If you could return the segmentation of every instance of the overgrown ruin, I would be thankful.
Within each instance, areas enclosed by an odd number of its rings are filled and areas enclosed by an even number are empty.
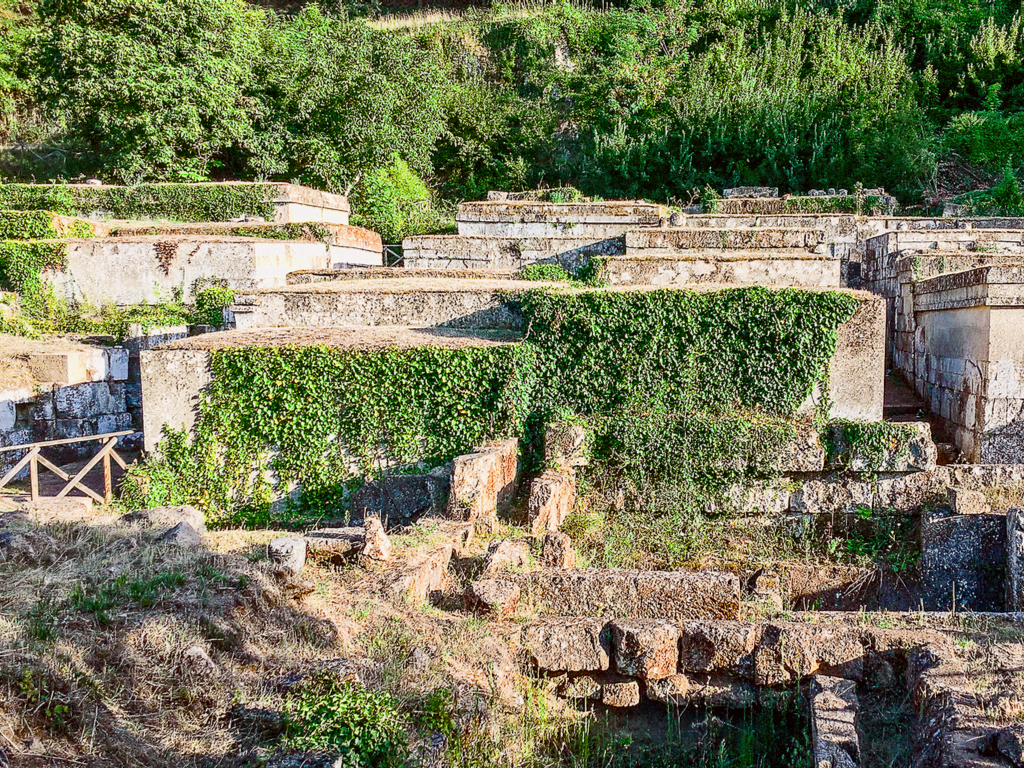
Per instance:
[[[883,190],[785,197],[770,189],[731,189],[708,210],[678,210],[639,201],[550,203],[504,192],[459,207],[457,234],[412,237],[403,243],[403,266],[384,266],[379,236],[347,225],[347,202],[341,197],[283,184],[243,201],[232,222],[101,222],[89,198],[77,217],[37,215],[53,232],[0,243],[0,275],[13,273],[14,253],[49,254],[9,307],[41,286],[94,303],[152,304],[169,291],[190,304],[210,285],[232,294],[206,323],[132,327],[110,347],[86,340],[64,349],[25,339],[14,355],[23,386],[0,394],[0,447],[132,428],[121,444],[142,454],[124,478],[124,505],[149,511],[101,532],[48,534],[36,526],[58,519],[90,520],[89,510],[37,502],[4,517],[0,569],[32,568],[85,546],[155,548],[213,529],[251,538],[250,561],[182,545],[176,573],[202,572],[204,557],[219,558],[235,602],[197,612],[207,639],[189,640],[189,697],[206,668],[241,701],[229,716],[247,724],[238,742],[254,753],[291,727],[281,718],[297,679],[378,685],[389,662],[415,683],[436,662],[451,679],[452,712],[476,729],[543,704],[568,719],[599,711],[624,733],[653,718],[680,731],[690,760],[758,712],[770,713],[816,768],[899,766],[955,768],[1024,765],[1024,340],[1024,220],[898,217]],[[361,615],[415,627],[412,635],[380,635],[401,657],[359,646]],[[259,755],[275,766],[331,763],[301,741]],[[262,641],[209,639],[243,636],[248,621],[301,647],[290,662]],[[277,680],[264,713],[244,652]],[[116,610],[71,597],[75,614]],[[456,744],[455,726],[432,724],[424,728]],[[0,470],[7,472],[26,452],[0,452]],[[416,742],[418,761],[435,765],[431,744]],[[316,620],[303,611],[329,593]],[[74,713],[93,711],[69,693]],[[126,740],[117,759],[136,759]]]

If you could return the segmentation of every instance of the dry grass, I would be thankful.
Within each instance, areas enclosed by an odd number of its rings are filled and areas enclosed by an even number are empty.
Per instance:
[[[152,531],[64,524],[43,529],[53,540],[40,562],[0,561],[0,740],[20,766],[86,763],[98,766],[248,766],[277,741],[257,724],[235,716],[239,708],[281,712],[287,692],[278,681],[328,666],[355,670],[366,685],[388,691],[412,720],[437,689],[450,691],[457,721],[471,732],[474,753],[497,765],[516,765],[577,719],[519,673],[518,625],[489,624],[455,611],[392,604],[379,596],[381,573],[350,566],[307,565],[301,579],[310,583],[296,593],[297,578],[276,576],[265,556],[265,544],[275,533],[232,531],[207,534],[202,548],[190,550],[159,546]],[[444,532],[428,526],[394,538],[399,559],[438,544]],[[503,754],[503,743],[518,745]]]

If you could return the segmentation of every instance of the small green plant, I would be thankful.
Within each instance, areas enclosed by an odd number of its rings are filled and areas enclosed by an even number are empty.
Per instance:
[[[521,279],[531,281],[562,282],[572,282],[575,278],[565,268],[558,264],[532,264],[522,268],[520,275]]]
[[[196,322],[217,326],[224,325],[223,310],[234,302],[234,291],[230,288],[219,286],[210,286],[198,291],[195,295],[194,318]]]
[[[403,765],[409,751],[406,733],[407,717],[399,711],[396,702],[386,692],[370,689],[354,682],[339,682],[330,676],[318,676],[303,684],[300,689],[286,700],[284,709],[285,719],[284,745],[289,749],[326,751],[339,754],[337,765],[347,768],[398,768]]]
[[[163,592],[183,587],[186,583],[186,575],[177,571],[166,571],[157,573],[147,578],[130,578],[128,574],[122,574],[112,581],[101,586],[77,584],[69,596],[70,606],[76,610],[94,615],[101,624],[108,624],[112,620],[111,611],[116,607],[133,603],[142,607],[152,607],[158,600]]]

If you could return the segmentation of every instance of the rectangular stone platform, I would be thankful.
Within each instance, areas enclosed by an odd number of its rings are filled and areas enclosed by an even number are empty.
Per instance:
[[[838,287],[842,286],[842,263],[840,259],[797,249],[781,249],[777,251],[743,251],[723,252],[703,251],[693,255],[626,257],[614,257],[605,264],[602,274],[612,285],[642,284],[649,285],[681,285],[702,283],[791,286]]]
[[[730,228],[716,229],[707,227],[687,228],[633,229],[626,233],[626,256],[652,256],[671,255],[686,251],[710,249],[720,250],[729,249],[755,250],[760,249],[801,249],[824,252],[826,237],[822,230],[797,228],[792,229],[768,228],[734,229]]]
[[[539,262],[556,263],[570,270],[576,270],[594,256],[625,254],[625,246],[621,233],[613,236],[599,235],[584,238],[574,229],[564,237],[544,236],[523,236],[501,237],[446,235],[418,236],[403,240],[403,253],[404,265],[410,268],[515,270]]]
[[[30,184],[16,185],[23,193],[16,197],[28,201],[33,209],[48,209],[48,199],[55,197],[78,208],[77,214],[99,219],[116,218],[124,215],[120,211],[104,208],[104,197],[109,201],[111,192],[122,197],[129,193],[134,199],[132,209],[144,208],[155,219],[175,217],[160,201],[167,190],[181,190],[186,187],[195,190],[195,195],[217,194],[219,189],[245,187],[264,190],[274,212],[273,221],[278,224],[313,222],[335,224],[349,224],[350,206],[345,196],[293,184],[272,182],[202,182],[193,184],[168,183],[144,184],[133,187],[122,187],[113,185],[65,184]],[[245,210],[229,202],[230,213],[223,218],[264,215],[263,209]],[[0,188],[0,201],[4,197]]]
[[[627,229],[657,226],[668,212],[662,205],[635,201],[620,201],[565,203],[559,204],[528,201],[485,201],[461,203],[456,217],[459,235],[469,237],[511,237],[515,238],[558,237],[598,240],[621,236]]]
[[[67,271],[48,276],[56,289],[70,299],[85,300],[94,305],[114,304],[121,305],[167,301],[180,289],[184,301],[191,301],[196,280],[211,279],[222,281],[231,288],[244,289],[266,288],[286,284],[287,274],[298,269],[325,268],[331,266],[331,247],[323,243],[226,237],[169,235],[131,238],[101,238],[67,241]]]
[[[151,350],[141,350],[142,389],[144,406],[143,421],[146,452],[152,452],[160,440],[165,426],[177,429],[191,429],[195,422],[200,394],[212,382],[211,352],[219,349],[253,347],[324,346],[339,349],[364,349],[439,347],[443,348],[482,347],[515,343],[520,337],[515,333],[399,327],[282,328],[226,331],[182,339]]]
[[[445,268],[381,267],[352,268],[319,270],[302,270],[291,273],[287,276],[287,285],[305,285],[315,283],[348,280],[410,278],[459,279],[488,279],[509,280],[518,279],[518,273],[510,269],[504,270]]]
[[[339,281],[289,286],[237,295],[233,310],[237,329],[280,326],[301,326],[305,327],[399,325],[465,328],[518,329],[523,323],[518,311],[502,297],[502,293],[520,292],[534,288],[559,284],[513,280],[481,279],[403,279],[399,278]]]

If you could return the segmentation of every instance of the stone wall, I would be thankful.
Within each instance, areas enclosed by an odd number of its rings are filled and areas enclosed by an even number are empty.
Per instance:
[[[656,227],[668,212],[662,205],[632,201],[616,201],[555,204],[526,201],[487,201],[461,203],[456,219],[459,235],[467,237],[532,238],[556,237],[592,240],[602,240],[622,236],[627,230],[642,227]]]
[[[932,413],[946,424],[967,461],[983,463],[1015,463],[1024,461],[1024,345],[1020,336],[1024,323],[1024,265],[991,265],[915,280],[914,257],[907,256],[898,261],[894,363],[928,405]]]
[[[97,348],[86,352],[45,353],[36,357],[49,357],[45,367],[55,376],[63,376],[63,380],[34,387],[0,392],[0,446],[9,446],[92,435],[134,429],[128,401],[128,351],[123,348]],[[56,462],[68,462],[96,452],[97,442],[47,448],[43,457]],[[24,451],[0,452],[0,475],[6,474],[24,455]],[[141,446],[141,435],[122,437],[121,446],[130,449]],[[75,373],[79,368],[85,373],[83,377]]]
[[[621,235],[596,239],[577,236],[574,230],[565,237],[492,237],[449,235],[436,235],[407,238],[403,243],[404,266],[408,268],[477,269],[508,270],[517,269],[536,263],[557,263],[570,270],[577,270],[592,257],[625,254],[625,244]]]
[[[95,306],[111,303],[121,305],[167,301],[180,289],[185,301],[190,301],[197,281],[207,279],[223,281],[231,288],[248,289],[285,285],[287,273],[297,270],[326,268],[332,264],[331,246],[317,242],[266,240],[230,237],[176,236],[149,236],[136,238],[100,238],[67,242],[67,271],[47,276],[51,283],[69,299],[83,300]]]

